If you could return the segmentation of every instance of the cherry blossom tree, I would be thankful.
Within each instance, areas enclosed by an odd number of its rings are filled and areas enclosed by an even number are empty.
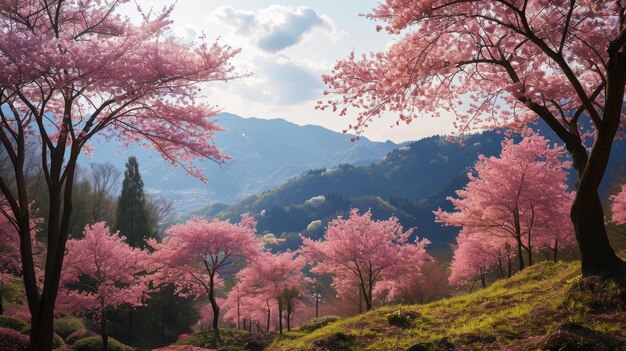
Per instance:
[[[485,288],[486,284],[485,276],[489,269],[493,267],[501,261],[502,257],[502,249],[503,245],[499,245],[492,240],[485,240],[479,236],[475,235],[470,235],[463,229],[457,239],[457,247],[454,252],[454,256],[450,268],[451,273],[449,279],[450,284],[466,284],[469,280],[480,278],[482,287]]]
[[[271,311],[278,311],[278,306],[275,299],[267,293],[261,281],[249,279],[257,279],[253,276],[242,277],[238,273],[238,282],[228,294],[226,298],[222,300],[221,304],[225,311],[224,316],[224,320],[231,321],[238,328],[252,330],[252,324],[256,324],[258,331],[266,333],[270,331],[272,320],[278,321],[276,317]],[[252,272],[252,270],[242,270],[241,273]],[[257,286],[252,286],[251,282]]]
[[[99,222],[84,228],[84,237],[78,240],[74,239],[68,241],[65,265],[61,279],[62,287],[57,303],[57,310],[81,314],[91,314],[95,320],[99,321],[103,350],[107,350],[108,341],[107,326],[107,310],[118,308],[123,305],[127,305],[132,308],[142,306],[149,290],[149,281],[145,273],[148,266],[148,252],[130,247],[118,232],[111,233],[105,222]]]
[[[612,211],[612,221],[618,224],[626,224],[626,184],[621,185],[621,191],[611,197],[612,205],[611,209]]]
[[[313,264],[312,273],[325,274],[329,273],[333,275],[333,284],[340,294],[346,296],[356,285],[368,311],[373,307],[373,294],[376,284],[386,280],[402,279],[402,272],[404,268],[418,270],[423,263],[430,258],[425,249],[429,242],[426,238],[420,241],[417,237],[413,243],[408,242],[413,230],[404,231],[397,218],[393,217],[387,220],[379,221],[373,220],[370,210],[360,216],[357,209],[353,209],[347,219],[339,217],[331,222],[322,240],[316,241],[303,237],[303,243],[302,252],[309,263]]]
[[[281,333],[283,332],[283,319],[286,323],[287,330],[291,330],[291,322],[297,308],[303,304],[305,290],[312,279],[306,277],[302,272],[306,262],[304,257],[294,252],[287,252],[274,254],[267,252],[262,252],[250,265],[239,272],[236,277],[238,282],[228,295],[227,314],[228,318],[234,321],[236,315],[237,325],[242,316],[248,316],[249,320],[259,320],[265,316],[267,322],[265,331],[269,331],[272,315],[271,311],[274,306],[277,310],[276,317],[278,324],[277,330]]]
[[[376,27],[398,37],[386,50],[357,58],[354,53],[336,64],[332,72],[323,78],[328,87],[329,100],[319,102],[318,108],[331,108],[343,116],[354,110],[358,111],[356,119],[349,127],[360,135],[373,119],[389,112],[399,116],[397,123],[411,123],[418,116],[455,115],[457,133],[461,135],[471,130],[507,127],[518,129],[539,117],[561,140],[572,157],[578,177],[576,196],[570,211],[582,257],[582,270],[585,275],[609,275],[623,271],[624,264],[615,254],[608,241],[598,189],[604,175],[615,138],[626,123],[624,116],[624,88],[626,80],[626,10],[623,1],[430,0],[426,1],[384,0],[366,17],[383,23]]]
[[[397,272],[402,275],[398,279],[390,280],[386,280],[376,284],[373,294],[374,300],[384,303],[396,302],[410,304],[423,304],[441,298],[448,296],[450,290],[448,282],[449,275],[447,262],[438,262],[434,260],[427,260],[417,269],[411,269],[411,267],[407,267]]]
[[[236,224],[217,220],[209,221],[203,218],[195,217],[182,224],[175,225],[166,231],[167,238],[162,243],[150,242],[155,251],[152,255],[156,270],[155,277],[156,281],[173,283],[178,287],[178,291],[188,295],[197,297],[207,295],[212,308],[213,316],[212,325],[216,338],[219,338],[218,324],[220,309],[216,294],[216,289],[222,282],[221,274],[234,273],[235,266],[249,261],[257,256],[261,249],[261,242],[256,236],[255,229],[256,223],[251,217],[244,215],[240,223]]]
[[[567,170],[571,164],[561,160],[565,152],[563,148],[558,146],[551,147],[544,137],[531,133],[516,144],[513,139],[505,139],[502,144],[502,150],[499,157],[485,157],[481,155],[474,168],[474,172],[468,174],[469,182],[465,188],[457,191],[458,198],[449,197],[455,208],[455,212],[449,213],[439,210],[435,212],[437,221],[449,225],[463,227],[464,235],[476,237],[479,242],[490,241],[496,252],[503,252],[507,244],[516,249],[519,271],[525,268],[524,253],[525,251],[528,265],[533,265],[533,252],[542,247],[553,247],[557,249],[572,242],[565,239],[568,232],[574,232],[567,213],[572,197],[567,191]]]
[[[215,116],[218,111],[215,107],[198,101],[202,96],[198,83],[226,81],[239,77],[230,64],[231,58],[239,52],[225,45],[200,43],[188,44],[174,37],[170,29],[172,8],[142,14],[139,24],[119,14],[118,8],[128,0],[45,1],[26,0],[21,1],[5,1],[0,4],[0,20],[3,29],[0,35],[0,146],[10,162],[11,174],[0,176],[0,189],[13,213],[20,235],[22,266],[28,305],[32,315],[31,346],[32,350],[50,350],[52,341],[53,311],[57,294],[72,211],[72,196],[77,160],[82,151],[89,151],[91,142],[102,136],[107,140],[118,139],[125,145],[136,143],[156,150],[167,160],[201,178],[199,169],[193,166],[193,159],[206,158],[222,163],[227,157],[221,154],[212,142],[214,133],[220,130],[208,117]],[[32,145],[40,155],[40,167],[45,177],[50,206],[46,215],[47,227],[46,237],[47,252],[43,290],[38,290],[30,240],[30,196],[27,191],[25,156],[27,147]]]

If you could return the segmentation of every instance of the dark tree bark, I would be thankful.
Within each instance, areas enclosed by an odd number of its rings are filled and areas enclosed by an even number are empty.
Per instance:
[[[101,331],[102,347],[103,351],[107,351],[108,349],[108,344],[107,323],[107,318],[106,311],[104,308],[101,317],[100,323]]]
[[[320,294],[318,293],[316,293],[315,298],[315,317],[318,318],[319,316],[319,304]]]
[[[215,285],[214,278],[215,273],[209,273],[209,286],[208,297],[212,308],[213,316],[212,326],[214,334],[214,339],[216,342],[220,340],[219,331],[218,327],[219,319],[220,308],[217,303],[215,296],[214,285]]]
[[[271,320],[271,311],[269,301],[267,301],[267,318],[266,331],[268,334],[270,330]]]
[[[483,268],[480,268],[480,277],[483,290],[485,287],[486,289],[485,273]]]
[[[525,267],[522,248],[523,250],[523,245],[521,235],[521,229],[519,212],[517,210],[513,212],[514,219],[515,233],[516,244],[517,248],[518,264],[519,271],[522,271]]]
[[[282,319],[283,313],[283,308],[282,303],[280,300],[278,303],[278,313],[279,329],[279,333],[282,334],[283,332],[283,317]]]

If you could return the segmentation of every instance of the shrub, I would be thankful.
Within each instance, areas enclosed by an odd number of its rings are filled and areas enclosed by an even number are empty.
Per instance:
[[[102,351],[102,343],[101,336],[91,336],[78,341],[73,345],[72,349],[78,351]],[[123,344],[115,339],[108,337],[108,351],[133,351],[133,348]]]
[[[0,351],[18,351],[27,350],[29,343],[29,339],[27,335],[24,335],[17,331],[13,329],[8,328],[0,327]]]
[[[414,319],[417,317],[414,313],[404,312],[397,310],[386,315],[387,322],[391,325],[399,327],[404,329],[406,328],[410,328]]]
[[[16,331],[21,333],[29,327],[28,323],[16,318],[8,316],[0,316],[0,328],[8,328]]]
[[[61,349],[65,349],[66,347],[66,345],[63,339],[59,334],[55,333],[53,333],[53,345],[52,345],[54,349],[60,348]]]
[[[82,321],[76,317],[69,315],[63,317],[54,321],[54,331],[58,334],[64,339],[68,337],[72,333],[86,329]]]
[[[340,317],[336,316],[322,316],[324,317],[315,318],[308,321],[302,324],[299,330],[303,332],[307,332],[308,333],[314,331],[323,327],[329,324],[337,321],[341,319]]]
[[[93,336],[97,336],[98,335],[94,332],[90,330],[86,329],[82,330],[79,330],[71,334],[66,338],[65,339],[66,344],[71,345],[82,339]]]
[[[153,351],[210,351],[210,349],[207,349],[193,346],[183,345],[171,345],[169,346],[157,349],[153,349]]]

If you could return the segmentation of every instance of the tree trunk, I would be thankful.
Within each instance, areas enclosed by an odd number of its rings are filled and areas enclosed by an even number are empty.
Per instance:
[[[516,242],[517,248],[518,261],[519,267],[519,271],[522,271],[525,267],[525,266],[522,249],[523,245],[521,237],[521,229],[519,213],[520,212],[516,211],[512,214],[514,215],[515,235]]]
[[[504,272],[502,262],[502,258],[500,254],[498,256],[498,267],[500,278],[504,278]]]
[[[100,325],[101,329],[102,349],[103,351],[107,351],[108,349],[108,341],[107,326],[107,322],[106,309],[103,309],[101,316]]]
[[[471,293],[472,292],[478,277],[478,274],[475,274],[474,278],[470,287],[469,293]]]
[[[508,257],[507,278],[511,278],[512,274],[512,261],[510,255],[510,253]]]
[[[28,284],[26,279],[36,279],[34,269],[30,272],[24,271],[25,287],[29,301],[29,308],[31,312],[31,325],[30,350],[47,351],[52,350],[54,307],[58,293],[63,262],[69,230],[69,224],[72,211],[72,194],[76,163],[77,159],[80,154],[79,146],[72,145],[70,156],[65,167],[65,185],[61,180],[65,149],[64,145],[59,145],[50,156],[50,166],[48,186],[50,205],[48,213],[48,237],[44,281],[41,295],[38,302],[31,301],[32,291],[29,295],[28,289],[37,288],[37,284]],[[20,240],[27,239],[30,244],[30,227],[27,233],[22,232],[20,227]],[[32,263],[32,248],[28,244],[30,251]],[[24,262],[24,252],[21,251],[22,258]],[[33,277],[26,277],[32,273]]]
[[[237,329],[241,329],[241,325],[240,312],[240,302],[238,299],[237,304]]]
[[[0,315],[3,315],[3,305],[2,301],[3,297],[3,285],[1,281],[0,283]]]
[[[626,63],[623,42],[613,42],[608,47],[609,58],[607,66],[607,81],[605,87],[605,101],[601,124],[596,126],[596,139],[589,154],[578,138],[577,142],[566,142],[566,147],[571,154],[578,177],[576,196],[570,214],[574,227],[581,255],[582,272],[584,276],[596,275],[611,276],[623,274],[625,269],[624,263],[615,253],[609,243],[604,222],[604,213],[598,193],[598,189],[602,181],[609,161],[612,145],[622,117],[624,98],[624,87],[626,80]]]
[[[268,334],[270,330],[271,320],[271,311],[269,303],[269,301],[267,301],[267,318],[266,331]]]
[[[507,278],[511,278],[512,272],[512,266],[511,253],[511,249],[510,244],[507,243],[505,246],[506,253],[507,257],[508,264],[507,269]]]
[[[623,263],[616,255],[609,243],[604,221],[604,213],[597,193],[591,203],[585,201],[584,197],[577,194],[576,198],[572,207],[571,216],[580,250],[581,254],[582,271],[584,276],[597,275],[609,276],[621,273]]]
[[[362,297],[365,303],[366,311],[370,311],[372,308],[372,294],[373,284],[370,277],[369,281],[369,285],[366,291],[365,284],[363,281],[359,284],[360,293],[359,296],[359,314],[363,313],[362,312],[362,302],[361,297]],[[370,275],[371,277],[371,272]]]
[[[480,277],[483,290],[485,287],[486,289],[486,284],[484,270],[483,268],[480,268]]]
[[[209,300],[212,308],[213,316],[212,326],[214,333],[214,339],[216,342],[220,340],[219,335],[219,331],[218,326],[220,309],[215,298],[214,285],[214,274],[209,273],[210,280],[209,285]]]
[[[292,310],[292,304],[290,300],[288,303],[287,301],[286,318],[287,330],[290,331],[291,331],[290,326]]]
[[[282,334],[283,332],[282,315],[283,315],[282,304],[279,300],[278,307],[278,311],[279,319],[278,317],[279,325],[279,333]]]
[[[316,293],[315,298],[316,296],[315,305],[315,317],[318,318],[319,316],[319,293]],[[1,309],[1,305],[0,307]]]
[[[528,255],[528,265],[529,267],[533,265],[532,243],[531,239],[532,237],[532,229],[534,225],[535,218],[535,214],[534,205],[531,200],[530,204],[531,208],[531,217],[530,224],[528,230],[527,246],[526,248]]]
[[[552,248],[553,254],[553,261],[555,264],[558,260],[557,253],[558,255],[558,240],[555,240],[555,244],[553,250]]]

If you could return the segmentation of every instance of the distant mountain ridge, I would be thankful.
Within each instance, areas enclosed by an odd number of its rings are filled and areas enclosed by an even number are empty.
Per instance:
[[[206,185],[197,179],[187,175],[182,169],[172,167],[160,158],[155,152],[139,147],[134,147],[120,153],[119,143],[111,142],[97,144],[92,157],[99,162],[110,162],[122,171],[127,157],[132,155],[138,158],[139,163],[146,189],[174,200],[177,210],[183,213],[208,203],[220,202],[233,203],[245,197],[271,188],[309,169],[334,166],[340,164],[365,164],[380,158],[392,150],[404,145],[391,142],[375,142],[362,138],[356,142],[349,142],[350,136],[335,132],[319,126],[308,125],[302,126],[280,119],[245,118],[227,113],[223,113],[215,118],[216,122],[226,130],[215,135],[215,143],[222,152],[234,158],[227,165],[219,166],[212,162],[206,161],[199,164],[208,180]],[[84,156],[80,162],[84,166],[91,162]]]
[[[326,226],[329,221],[338,216],[347,214],[350,208],[358,208],[364,211],[371,209],[375,218],[382,219],[397,215],[404,227],[417,227],[417,235],[427,237],[435,248],[444,248],[450,243],[458,232],[458,228],[444,227],[434,221],[433,211],[440,207],[446,210],[452,210],[450,202],[445,199],[467,184],[467,175],[480,154],[490,156],[499,154],[504,134],[497,131],[487,131],[479,134],[467,135],[461,144],[448,141],[440,136],[425,138],[394,150],[377,161],[365,166],[343,165],[307,171],[270,190],[250,196],[231,206],[216,204],[198,210],[194,214],[229,219],[237,221],[242,213],[254,214],[258,221],[258,230],[271,232],[288,240],[284,248],[295,248],[298,244],[297,232],[314,238],[321,235],[320,228]],[[608,187],[626,163],[626,141],[616,141],[605,178],[600,190],[604,199],[607,195]],[[556,138],[549,130],[539,125],[538,131],[556,143]],[[576,176],[570,173],[570,181],[573,186]],[[314,221],[319,221],[314,230],[309,230]]]

